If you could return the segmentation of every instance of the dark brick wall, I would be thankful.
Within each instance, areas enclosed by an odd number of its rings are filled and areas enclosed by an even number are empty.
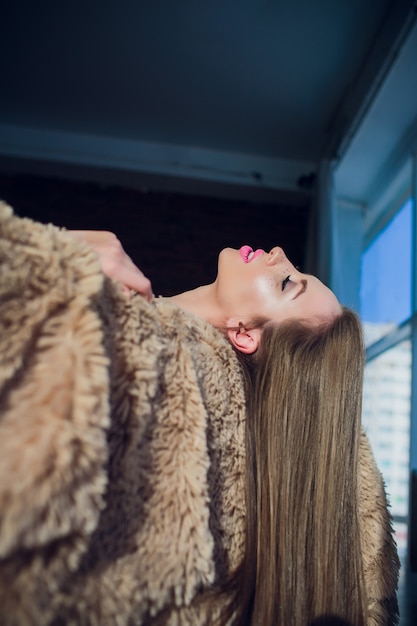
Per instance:
[[[306,206],[286,206],[243,202],[173,193],[145,192],[113,186],[106,187],[91,183],[23,176],[0,175],[0,198],[12,205],[18,215],[32,218],[45,223],[49,222],[69,228],[110,230],[116,233],[131,257],[151,279],[156,294],[170,295],[210,282],[215,279],[218,253],[224,246],[239,247],[244,244],[268,249],[277,244],[282,245],[295,265],[303,266],[306,243],[308,210]]]

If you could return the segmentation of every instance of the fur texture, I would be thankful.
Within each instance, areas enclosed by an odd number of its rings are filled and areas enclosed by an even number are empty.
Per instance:
[[[243,491],[245,408],[243,385],[236,358],[228,342],[212,326],[190,316],[163,299],[150,304],[138,296],[126,300],[114,284],[103,277],[94,253],[59,229],[15,217],[9,207],[0,204],[0,556],[0,624],[4,626],[119,625],[209,625],[217,609],[212,596],[204,593],[238,563],[243,550],[245,505]],[[361,443],[361,521],[366,583],[370,609],[369,626],[389,624],[390,603],[395,603],[398,563],[381,478],[364,434]]]

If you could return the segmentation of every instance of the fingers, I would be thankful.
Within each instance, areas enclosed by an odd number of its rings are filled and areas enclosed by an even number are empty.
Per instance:
[[[154,297],[151,282],[132,262],[132,268],[125,268],[125,271],[118,275],[117,279],[121,282],[123,286],[129,290],[133,290],[145,297],[148,301],[152,301]]]
[[[115,235],[108,231],[67,231],[74,238],[89,244],[97,254],[104,274],[122,284],[123,292],[130,295],[130,290],[134,290],[145,297],[149,302],[154,298],[153,294],[151,282],[133,262],[123,248],[121,243]]]

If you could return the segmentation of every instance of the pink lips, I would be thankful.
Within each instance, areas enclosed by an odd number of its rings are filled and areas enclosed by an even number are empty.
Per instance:
[[[240,255],[244,263],[249,263],[262,254],[264,254],[264,250],[260,249],[259,249],[254,252],[252,248],[249,246],[245,245],[240,248]]]

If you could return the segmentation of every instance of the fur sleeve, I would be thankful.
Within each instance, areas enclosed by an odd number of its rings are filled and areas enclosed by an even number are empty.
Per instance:
[[[362,430],[359,454],[359,492],[362,553],[364,561],[364,574],[368,600],[368,626],[392,626],[398,623],[398,608],[396,596],[399,568],[399,561],[395,544],[382,477],[376,465],[366,433]]]
[[[209,393],[207,399],[201,390],[222,384],[223,367],[212,344],[203,341],[190,341],[188,324],[169,310],[165,322],[156,306],[139,297],[126,300],[112,282],[103,278],[95,253],[59,229],[14,216],[10,208],[0,204],[0,545],[0,623],[4,626],[96,625],[101,624],[141,625],[168,607],[188,606],[198,591],[214,582],[215,573],[213,527],[219,543],[223,535],[222,521],[212,520],[210,501],[213,489],[208,480],[216,453],[217,436],[208,440],[209,414],[222,425],[225,416],[237,420],[228,393]]]
[[[46,623],[51,598],[65,577],[78,566],[103,507],[107,480],[105,470],[107,455],[106,433],[109,422],[108,392],[108,360],[103,346],[101,326],[91,301],[101,288],[103,280],[95,255],[73,241],[58,229],[15,217],[9,207],[0,203],[0,407],[0,602],[2,624],[6,615],[16,623]]]

